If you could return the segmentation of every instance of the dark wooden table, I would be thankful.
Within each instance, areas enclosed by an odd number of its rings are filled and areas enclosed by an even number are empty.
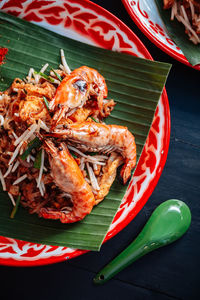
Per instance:
[[[136,26],[129,16],[120,0],[113,1],[95,0],[94,2],[104,7],[119,18],[135,32],[147,48],[155,60],[171,63],[173,65],[166,86],[169,100],[171,115],[171,138],[168,158],[163,172],[155,190],[145,206],[133,221],[122,231],[104,245],[99,253],[92,252],[69,261],[47,266],[19,268],[0,266],[1,280],[0,284],[2,299],[58,299],[82,299],[86,300],[109,299],[157,299],[161,300],[178,299],[200,299],[200,265],[199,261],[200,247],[200,116],[200,98],[199,94],[200,80],[200,73],[174,60],[151,43]],[[97,272],[117,254],[123,250],[138,234],[157,205],[170,198],[180,199],[188,204],[192,213],[192,222],[189,230],[184,237],[169,246],[159,249],[136,262],[103,286],[93,286],[92,279]]]

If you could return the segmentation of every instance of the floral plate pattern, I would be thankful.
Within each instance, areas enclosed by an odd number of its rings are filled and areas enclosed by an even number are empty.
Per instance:
[[[148,59],[152,59],[148,51],[131,30],[122,22],[110,13],[99,6],[87,0],[54,0],[48,1],[36,0],[32,1],[28,0],[23,0],[17,1],[11,0],[3,1],[0,2],[0,9],[8,13],[35,23],[48,29],[71,38],[94,45],[115,51],[119,51],[125,53]],[[140,159],[123,201],[111,225],[104,242],[114,236],[128,224],[137,214],[143,207],[153,191],[158,181],[164,166],[167,157],[170,135],[170,115],[167,95],[165,88],[160,99],[148,137]],[[28,266],[43,265],[67,260],[87,252],[88,251],[63,247],[37,244],[0,236],[0,264],[16,266]]]
[[[122,0],[123,3],[129,14],[133,20],[136,24],[147,37],[157,46],[162,50],[177,60],[185,64],[198,70],[200,70],[200,65],[192,66],[188,61],[181,50],[168,35],[167,30],[160,16],[158,11],[154,0]]]

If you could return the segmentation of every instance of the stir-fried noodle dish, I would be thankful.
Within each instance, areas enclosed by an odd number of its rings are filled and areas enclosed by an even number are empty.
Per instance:
[[[120,175],[124,184],[126,184],[136,163],[136,147],[134,137],[126,127],[114,125],[105,125],[104,120],[110,114],[116,104],[113,100],[107,99],[107,86],[103,76],[99,74],[97,70],[84,66],[71,71],[66,61],[63,50],[61,50],[61,59],[62,63],[56,71],[46,63],[38,73],[31,67],[27,77],[23,79],[15,78],[10,87],[5,91],[0,93],[0,120],[1,124],[0,135],[1,139],[0,148],[0,178],[3,190],[7,191],[15,209],[19,202],[24,207],[28,209],[29,213],[35,213],[44,218],[57,219],[64,223],[70,223],[80,221],[99,203],[104,199],[116,177],[118,167],[121,166]],[[46,75],[48,66],[51,71]]]
[[[185,32],[188,36],[189,40],[190,40],[195,44],[199,44],[200,42],[200,1],[198,0],[163,0],[164,4],[164,9],[171,9],[171,20],[174,20],[175,18],[185,26]]]

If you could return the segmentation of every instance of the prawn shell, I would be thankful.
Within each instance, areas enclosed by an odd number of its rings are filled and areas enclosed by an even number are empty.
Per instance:
[[[61,143],[58,148],[50,141],[44,141],[44,147],[47,152],[49,156],[49,160],[51,169],[51,174],[57,186],[63,191],[70,194],[73,205],[72,211],[68,213],[61,211],[55,211],[55,209],[47,208],[42,208],[40,211],[40,215],[46,218],[53,219],[60,219],[61,222],[66,223],[71,223],[79,221],[83,219],[86,215],[90,213],[95,203],[95,199],[90,186],[85,180],[82,173],[75,160],[72,156],[67,148],[64,143]]]
[[[86,151],[108,153],[115,151],[121,154],[124,160],[124,164],[120,173],[125,185],[131,176],[131,172],[136,164],[136,146],[135,139],[133,135],[128,129],[127,127],[116,125],[109,125],[100,123],[92,122],[84,121],[86,122],[78,123],[68,124],[67,129],[61,130],[57,129],[48,135],[62,138],[68,140],[76,145],[80,150]]]
[[[90,92],[92,89],[97,90],[98,94],[101,91],[103,94],[103,98],[107,97],[108,92],[107,87],[105,80],[102,75],[101,75],[94,69],[90,68],[86,66],[83,66],[77,69],[76,69],[69,75],[64,78],[59,86],[56,91],[55,97],[53,99],[49,104],[50,109],[53,110],[59,105],[61,106],[65,106],[70,109],[76,107],[80,106],[81,103],[88,97]]]

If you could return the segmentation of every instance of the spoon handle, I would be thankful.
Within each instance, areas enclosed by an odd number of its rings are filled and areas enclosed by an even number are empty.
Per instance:
[[[162,203],[155,210],[136,239],[122,252],[112,261],[106,266],[95,276],[93,280],[95,284],[102,284],[107,281],[119,272],[141,257],[150,252],[158,248],[166,245],[173,242],[182,236],[188,229],[190,225],[191,221],[191,215],[190,210],[186,204],[179,200],[172,199]]]
[[[103,284],[114,276],[119,272],[131,264],[135,261],[149,252],[156,248],[155,244],[151,246],[145,245],[142,239],[139,238],[139,235],[138,238],[134,241],[123,251],[109,263],[95,276],[93,280],[95,284]]]

